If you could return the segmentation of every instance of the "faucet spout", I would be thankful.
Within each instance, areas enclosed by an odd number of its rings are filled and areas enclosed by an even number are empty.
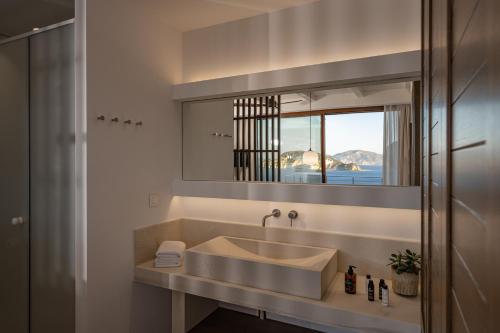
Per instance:
[[[281,213],[279,209],[273,209],[272,213],[264,216],[262,220],[262,227],[264,227],[266,226],[266,222],[267,218],[272,217],[278,217],[282,214]]]
[[[269,215],[265,215],[262,219],[262,227],[265,227],[266,222],[267,218],[272,217],[270,216],[274,216],[271,214],[267,214]]]

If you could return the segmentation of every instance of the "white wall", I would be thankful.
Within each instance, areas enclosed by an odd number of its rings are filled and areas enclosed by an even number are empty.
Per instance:
[[[298,209],[300,216],[297,226],[343,232],[418,239],[419,227],[419,211],[243,201],[231,202],[221,199],[171,198],[171,182],[181,175],[181,131],[180,114],[171,99],[169,86],[175,83],[272,69],[419,49],[419,0],[323,0],[314,4],[182,34],[171,29],[162,15],[166,1],[102,0],[86,0],[87,98],[87,219],[86,270],[82,274],[86,287],[84,332],[100,333],[149,332],[169,332],[169,293],[163,290],[133,284],[133,252],[132,229],[145,225],[157,223],[171,217],[181,216],[255,223],[260,223],[261,216],[276,206],[286,214],[290,208]],[[144,126],[137,128],[109,122],[110,116],[143,121]],[[148,192],[160,194],[160,205],[156,208],[148,208]],[[104,123],[95,119],[101,114],[108,118]],[[278,223],[287,224],[283,217]]]
[[[245,19],[183,33],[183,81],[188,82],[263,71],[386,54],[415,50],[420,49],[420,0],[321,0],[312,3],[282,10]]]
[[[416,50],[420,49],[420,0],[321,0],[309,4],[183,33],[183,82],[189,82],[298,66]],[[298,209],[300,216],[297,227],[395,238],[420,239],[420,211],[414,210],[280,203],[219,199],[176,197],[172,202],[178,214],[188,217],[252,223],[260,223],[261,216],[275,208],[280,208],[285,216],[290,209]],[[351,106],[352,101],[344,97],[338,107]],[[286,216],[272,223],[287,225]],[[384,92],[376,94],[380,101],[388,96]]]
[[[140,226],[165,220],[169,209],[171,181],[180,175],[180,113],[171,99],[169,86],[181,80],[181,34],[169,28],[162,16],[164,1],[148,1],[147,5],[143,2],[132,0],[87,0],[86,32],[87,36],[87,141],[88,163],[87,295],[86,303],[87,317],[87,332],[98,333],[153,332],[169,332],[169,294],[165,290],[133,284],[133,229]],[[156,208],[148,208],[148,192],[157,192],[160,197],[160,205]],[[124,125],[124,119],[140,120],[145,124],[141,127]],[[113,116],[120,117],[120,124],[112,123],[108,120]],[[106,121],[97,121],[97,115],[106,115]]]
[[[288,212],[293,209],[299,213],[299,217],[293,224],[294,228],[301,228],[370,236],[412,240],[420,241],[420,210],[382,208],[309,204],[225,199],[186,197],[173,197],[172,206],[176,214],[189,218],[235,222],[255,224],[260,224],[263,216],[270,213],[275,208],[280,209],[282,214],[280,218],[269,218],[268,226],[289,226]]]

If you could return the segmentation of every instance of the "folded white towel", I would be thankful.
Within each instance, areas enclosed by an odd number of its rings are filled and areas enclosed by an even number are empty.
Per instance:
[[[157,255],[156,258],[162,259],[166,259],[170,260],[170,259],[174,260],[178,260],[183,258],[183,254],[178,255],[176,254],[160,254],[162,255]]]
[[[172,255],[182,257],[186,248],[186,246],[184,242],[178,241],[164,241],[159,247],[156,253],[156,256]]]
[[[178,241],[164,241],[159,247],[156,253],[155,266],[159,268],[164,267],[178,267],[182,265],[182,263],[186,246],[184,242]]]
[[[175,263],[179,263],[183,261],[183,260],[179,258],[165,259],[161,258],[157,258],[156,257],[155,262],[164,264]]]
[[[182,265],[182,260],[178,259],[162,259],[158,258],[154,260],[155,267],[159,268],[168,267],[178,267]]]

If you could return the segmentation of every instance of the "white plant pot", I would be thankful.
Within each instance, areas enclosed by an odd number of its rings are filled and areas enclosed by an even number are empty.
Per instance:
[[[397,274],[395,269],[392,269],[392,288],[394,292],[400,295],[409,296],[415,296],[418,294],[419,282],[419,274],[409,273],[404,272],[400,274]]]

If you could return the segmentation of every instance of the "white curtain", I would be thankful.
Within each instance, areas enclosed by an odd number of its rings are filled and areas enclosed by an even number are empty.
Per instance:
[[[383,177],[385,185],[402,186],[406,186],[410,185],[411,173],[411,132],[412,108],[410,104],[405,104],[401,105],[387,105],[384,109],[384,135],[383,168]]]

